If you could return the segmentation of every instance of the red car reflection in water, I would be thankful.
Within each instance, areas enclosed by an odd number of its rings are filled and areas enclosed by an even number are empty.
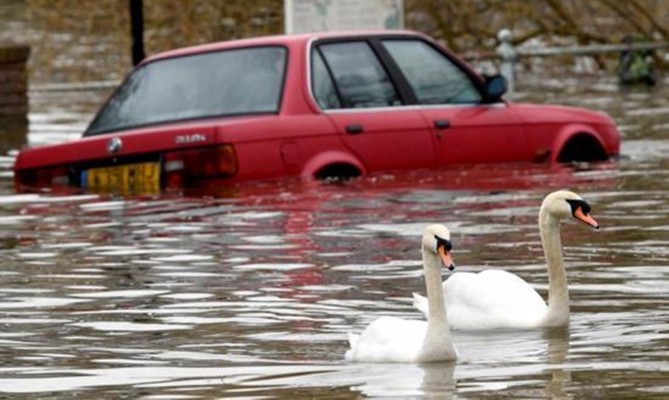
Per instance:
[[[241,182],[295,176],[312,178],[351,177],[383,171],[395,171],[481,163],[602,161],[619,154],[620,138],[614,122],[604,114],[579,108],[511,103],[502,99],[507,84],[501,76],[482,77],[428,36],[408,31],[359,32],[355,31],[265,37],[217,43],[165,52],[147,59],[132,72],[108,100],[79,140],[22,150],[15,163],[15,183],[19,192],[57,186],[122,194],[157,193],[170,188],[209,188]]]
[[[335,184],[328,184],[312,181],[282,180],[244,184],[220,192],[212,188],[191,193],[194,197],[166,194],[158,198],[133,197],[128,199],[129,206],[122,209],[92,208],[81,218],[76,214],[82,210],[65,202],[52,202],[48,208],[42,203],[26,207],[20,215],[71,215],[45,224],[35,224],[35,234],[31,235],[24,230],[19,239],[19,245],[32,249],[43,239],[45,229],[53,230],[52,240],[59,241],[63,232],[90,232],[90,237],[78,237],[70,240],[93,243],[97,246],[126,243],[141,247],[146,244],[145,236],[182,238],[184,248],[203,246],[205,254],[214,254],[221,263],[222,271],[230,266],[230,250],[248,255],[250,263],[266,264],[271,273],[272,264],[279,264],[273,274],[274,286],[282,290],[280,296],[297,299],[306,303],[319,301],[317,286],[337,284],[352,285],[349,281],[337,281],[329,267],[350,256],[351,263],[360,263],[382,268],[405,249],[407,260],[420,260],[415,237],[369,231],[363,234],[364,239],[327,233],[350,230],[365,230],[360,225],[372,222],[387,226],[431,222],[453,223],[462,217],[452,211],[471,213],[500,208],[500,203],[470,201],[478,194],[532,191],[548,192],[560,187],[587,188],[591,191],[617,187],[623,174],[618,171],[615,163],[597,163],[594,168],[582,171],[563,165],[507,164],[492,169],[486,166],[459,168],[455,167],[374,175]],[[274,217],[242,220],[260,226],[247,230],[251,234],[260,234],[282,238],[276,245],[260,246],[253,250],[234,248],[240,244],[216,241],[232,229],[238,239],[244,236],[245,229],[222,223],[215,216],[231,212],[243,214],[247,211],[263,214],[266,210]],[[163,227],[197,223],[201,221],[212,231],[200,232],[199,245],[190,244],[192,233],[170,230]],[[118,229],[114,223],[110,229],[81,229],[81,225],[108,221],[123,220],[122,226],[132,227],[134,221],[144,228],[148,220],[155,229]],[[524,206],[536,208],[537,204],[520,195],[520,200],[504,200],[504,206],[513,207]],[[295,320],[293,330],[308,329],[319,321],[307,318]],[[389,296],[406,296],[406,288],[399,286],[386,290]],[[457,238],[458,251],[470,248],[467,241],[474,240],[466,236]],[[281,269],[280,264],[301,263],[305,268]],[[85,201],[104,202],[108,197],[90,198]],[[465,205],[456,201],[464,197],[471,198]],[[211,245],[202,242],[209,236],[213,237]],[[457,260],[460,264],[467,259],[459,254]],[[262,279],[251,282],[267,285]],[[129,233],[137,230],[137,239]],[[499,240],[498,236],[490,235],[490,239]]]

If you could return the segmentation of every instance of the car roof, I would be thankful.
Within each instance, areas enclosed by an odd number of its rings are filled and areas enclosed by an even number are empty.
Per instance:
[[[333,31],[293,34],[265,36],[217,42],[192,46],[166,51],[146,58],[142,63],[143,64],[161,59],[201,53],[219,50],[264,45],[287,45],[285,46],[305,44],[315,40],[354,37],[395,36],[410,36],[427,38],[427,36],[419,32],[407,30],[347,30],[345,31]]]

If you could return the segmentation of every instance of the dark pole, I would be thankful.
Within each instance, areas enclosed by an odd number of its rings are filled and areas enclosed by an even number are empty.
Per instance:
[[[144,25],[143,16],[143,0],[129,0],[131,25],[132,47],[132,57],[133,65],[136,65],[145,58],[143,35]]]

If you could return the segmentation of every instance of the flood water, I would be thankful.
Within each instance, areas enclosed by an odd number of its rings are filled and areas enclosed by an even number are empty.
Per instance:
[[[244,185],[221,197],[166,196],[147,198],[116,198],[86,194],[67,196],[15,195],[7,172],[0,185],[0,398],[99,398],[192,399],[222,397],[251,398],[349,398],[378,397],[455,399],[494,398],[667,398],[669,392],[669,107],[667,87],[622,93],[611,78],[586,83],[568,80],[528,83],[518,99],[577,105],[606,111],[617,119],[623,133],[622,158],[609,164],[554,168],[543,166],[482,167],[379,175],[341,184],[288,181]],[[348,331],[359,332],[375,318],[391,315],[409,319],[423,318],[411,305],[411,292],[424,292],[418,238],[426,223],[445,223],[453,232],[454,258],[461,272],[500,267],[521,275],[545,296],[547,279],[536,223],[540,201],[552,189],[571,187],[589,201],[602,228],[599,232],[571,222],[562,228],[572,306],[572,322],[569,329],[478,333],[454,332],[461,358],[455,363],[423,364],[354,364],[344,361]],[[32,145],[76,138],[105,94],[96,92],[33,93],[30,136]]]

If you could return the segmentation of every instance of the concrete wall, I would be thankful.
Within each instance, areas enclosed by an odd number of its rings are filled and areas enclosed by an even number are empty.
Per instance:
[[[30,48],[26,46],[0,46],[0,155],[4,155],[8,150],[20,148],[25,143],[28,124],[27,114],[29,110],[28,93],[28,76],[26,66],[30,53]]]

